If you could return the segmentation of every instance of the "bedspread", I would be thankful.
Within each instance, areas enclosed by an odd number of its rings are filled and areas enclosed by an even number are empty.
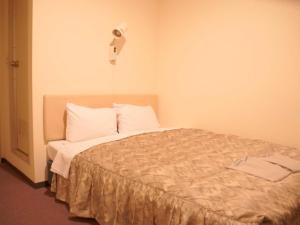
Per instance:
[[[300,225],[300,173],[293,174],[279,182],[271,182],[237,171],[225,168],[235,160],[245,156],[252,156],[263,157],[276,153],[300,160],[300,150],[258,140],[244,139],[236,136],[219,134],[197,129],[177,129],[168,131],[143,134],[130,137],[124,139],[95,146],[77,155],[72,161],[68,180],[56,174],[52,182],[51,190],[55,192],[57,198],[68,203],[72,214],[76,216],[95,218],[102,225],[266,225]]]

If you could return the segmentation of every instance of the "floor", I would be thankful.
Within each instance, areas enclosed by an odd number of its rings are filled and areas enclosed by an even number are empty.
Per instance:
[[[50,192],[48,188],[45,187],[36,189],[29,185],[25,178],[14,168],[7,163],[0,163],[0,224],[3,225],[98,225],[96,221],[92,219],[70,218],[67,205],[54,199],[54,194]]]

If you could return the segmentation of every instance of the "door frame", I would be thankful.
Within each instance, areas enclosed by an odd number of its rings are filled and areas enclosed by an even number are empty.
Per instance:
[[[8,21],[9,15],[8,16],[9,8],[8,10],[9,0],[1,0],[0,4],[1,4],[0,8],[1,12],[0,31],[2,35],[0,42],[0,64],[1,62],[0,71],[0,106],[1,110],[0,115],[0,158],[6,158],[6,151],[11,150],[11,143],[10,138],[11,140],[10,125],[10,118],[9,111],[10,113],[9,96],[9,69],[8,65],[9,57],[9,30],[9,25]]]

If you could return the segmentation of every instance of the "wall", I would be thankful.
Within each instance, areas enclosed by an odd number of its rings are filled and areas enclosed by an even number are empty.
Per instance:
[[[165,126],[173,126],[196,127],[224,133],[231,133],[252,138],[259,138],[287,145],[300,147],[300,56],[300,2],[292,0],[283,1],[277,0],[262,1],[258,0],[249,1],[231,0],[226,1],[220,0],[189,0],[185,1],[175,0],[162,0],[160,11],[159,66],[159,81],[160,115],[162,122]]]
[[[300,3],[292,0],[282,1],[277,0],[261,1],[216,0],[212,1],[206,0],[163,0],[159,1],[135,0],[124,1],[118,0],[89,1],[79,0],[33,0],[33,28],[32,32],[33,44],[32,52],[33,118],[34,182],[45,180],[46,151],[43,136],[43,94],[54,94],[158,93],[160,98],[160,118],[164,126],[173,126],[196,127],[221,132],[238,134],[246,137],[266,139],[275,142],[300,147],[298,135],[300,131],[300,91],[299,87],[300,57]],[[115,66],[108,63],[109,44],[112,40],[111,32],[114,26],[123,21],[128,23],[127,41]]]
[[[35,176],[34,181],[39,182],[45,179],[46,151],[43,136],[43,95],[50,94],[100,94],[109,93],[148,94],[156,93],[156,55],[158,7],[157,1],[139,0],[105,0],[101,1],[93,0],[88,1],[84,0],[33,0],[33,55],[32,59],[33,111],[34,160]],[[123,21],[128,24],[127,41],[115,66],[111,65],[108,60],[109,50],[109,45],[112,40],[112,30],[118,23]]]

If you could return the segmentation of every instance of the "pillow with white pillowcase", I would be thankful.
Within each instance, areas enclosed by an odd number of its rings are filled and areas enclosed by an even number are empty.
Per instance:
[[[136,131],[153,130],[159,128],[160,126],[154,111],[152,107],[150,106],[141,106],[126,104],[113,104],[113,108],[115,108],[117,113],[118,127],[118,132],[121,133]]]
[[[110,135],[117,134],[117,118],[116,111],[112,108],[92,108],[76,105],[72,103],[66,103],[67,116],[66,137],[67,141],[73,142],[82,141],[96,138]]]

